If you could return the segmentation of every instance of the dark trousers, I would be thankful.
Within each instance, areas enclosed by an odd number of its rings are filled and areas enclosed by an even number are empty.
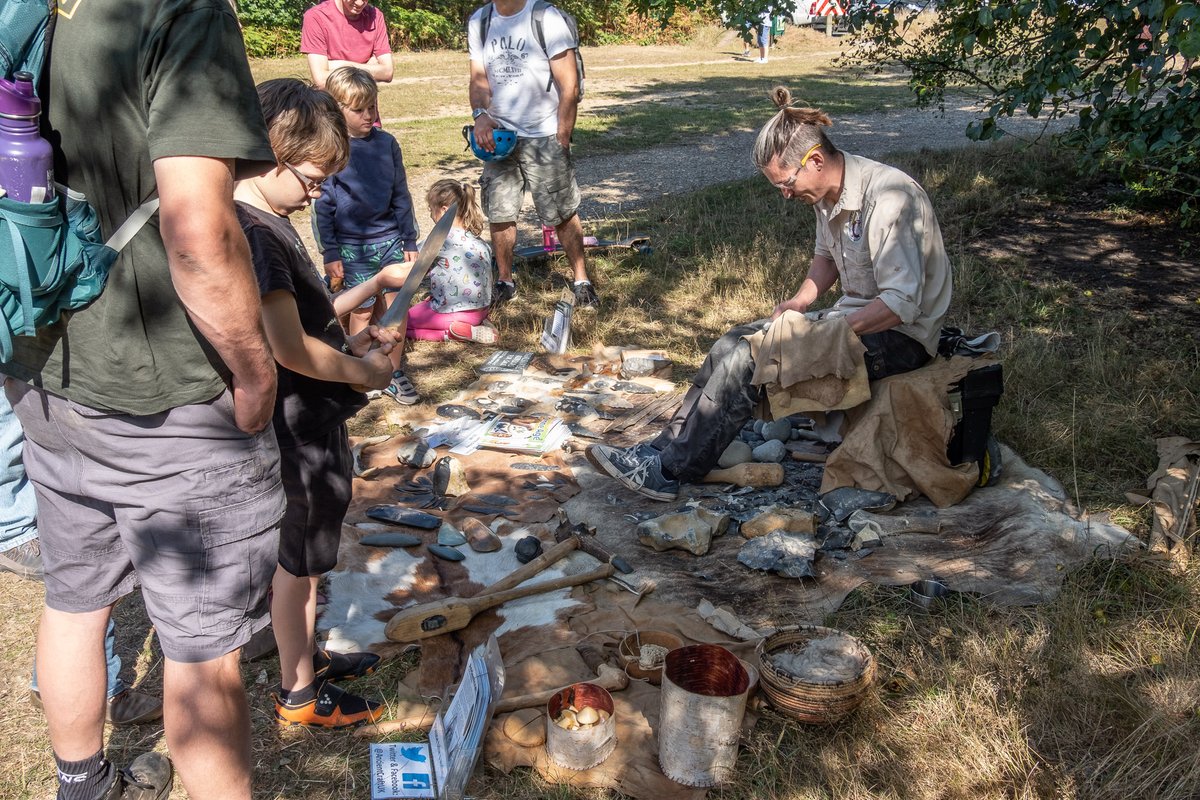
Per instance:
[[[715,468],[721,455],[751,417],[761,398],[761,389],[750,384],[755,368],[748,342],[741,338],[767,328],[769,321],[764,319],[734,327],[714,343],[687,393],[679,410],[651,445],[660,452],[662,466],[682,482],[692,482]],[[864,355],[870,381],[920,368],[931,359],[922,344],[908,336],[892,330],[859,337],[867,349]]]

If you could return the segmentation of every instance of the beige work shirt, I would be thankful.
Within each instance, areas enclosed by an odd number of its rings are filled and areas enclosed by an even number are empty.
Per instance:
[[[843,189],[836,205],[822,200],[814,206],[817,221],[815,255],[830,258],[835,263],[843,295],[833,307],[844,314],[862,308],[878,296],[903,322],[894,329],[921,342],[931,355],[936,354],[940,330],[951,298],[952,277],[939,226],[927,193],[910,177],[894,167],[845,152]]]

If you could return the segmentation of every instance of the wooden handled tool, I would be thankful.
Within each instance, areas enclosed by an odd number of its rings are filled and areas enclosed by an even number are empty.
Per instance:
[[[501,699],[498,703],[495,710],[496,715],[525,708],[543,706],[556,694],[574,683],[545,691]],[[611,692],[625,689],[629,683],[629,678],[623,670],[607,664],[599,666],[597,677],[583,681],[601,687]]]
[[[776,463],[742,463],[726,469],[719,469],[711,471],[700,480],[704,483],[729,483],[744,487],[769,487],[780,486],[784,481],[785,473],[782,464]]]
[[[562,588],[570,587],[609,577],[615,572],[612,564],[606,564],[587,573],[558,578],[528,586],[521,587],[464,598],[454,597],[401,610],[386,625],[385,634],[390,641],[410,642],[458,630],[467,626],[476,614],[511,600]]]
[[[558,543],[510,574],[504,578],[480,590],[475,596],[480,596],[510,589],[534,576],[550,565],[560,560],[579,548],[580,542],[578,536],[573,536],[568,539]]]

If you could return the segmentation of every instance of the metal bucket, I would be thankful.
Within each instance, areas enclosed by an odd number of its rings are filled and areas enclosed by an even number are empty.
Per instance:
[[[548,756],[556,765],[573,770],[586,770],[603,762],[614,751],[617,741],[613,699],[607,690],[592,683],[577,683],[558,692],[547,703],[547,726],[546,747]],[[607,712],[607,719],[577,730],[567,730],[555,723],[561,712],[570,706],[582,711],[585,707]]]
[[[740,731],[750,685],[750,677],[742,662],[726,649],[715,645],[694,645],[673,650],[667,655],[663,672],[658,736],[660,765],[665,775],[676,782],[692,787],[710,787],[726,783],[734,779]]]

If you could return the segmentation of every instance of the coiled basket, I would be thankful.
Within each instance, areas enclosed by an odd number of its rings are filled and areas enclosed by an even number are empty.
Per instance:
[[[761,641],[756,648],[761,667],[761,686],[772,706],[785,715],[802,722],[812,724],[830,724],[838,721],[856,709],[865,699],[871,690],[876,674],[875,659],[869,649],[859,639],[834,629],[818,626],[785,626]],[[863,667],[856,677],[836,681],[814,681],[798,679],[776,669],[770,655],[818,639],[835,635],[850,639],[851,647],[862,657]]]

